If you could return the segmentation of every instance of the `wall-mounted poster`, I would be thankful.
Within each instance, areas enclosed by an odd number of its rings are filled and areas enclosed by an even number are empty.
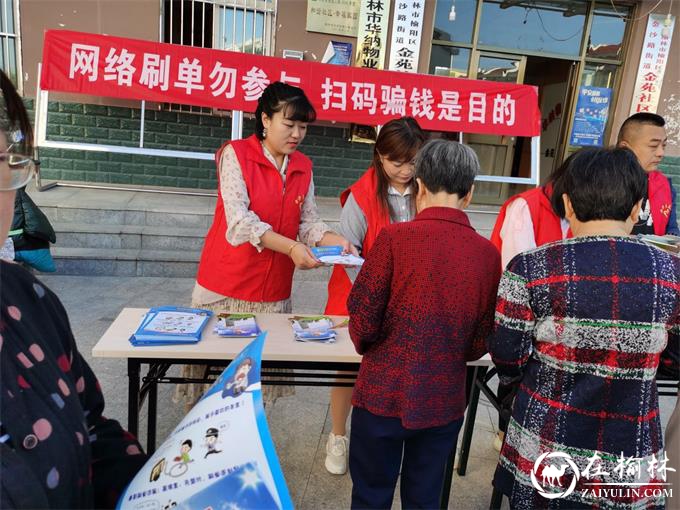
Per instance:
[[[347,36],[350,37],[356,37],[357,33],[359,14],[360,0],[307,0],[307,6],[306,31]]]
[[[611,89],[607,88],[586,86],[581,86],[579,92],[571,135],[570,144],[576,146],[602,146],[608,115],[611,97]]]
[[[345,65],[343,66],[351,65],[352,57],[352,44],[338,41],[329,41],[327,48],[322,59],[322,63],[326,64]]]

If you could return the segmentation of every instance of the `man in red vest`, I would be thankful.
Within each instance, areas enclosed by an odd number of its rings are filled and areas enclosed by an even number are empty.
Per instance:
[[[658,165],[663,158],[667,139],[664,118],[654,113],[641,112],[633,115],[624,121],[618,135],[617,145],[631,150],[637,157],[639,162],[648,176],[648,189],[647,196],[643,201],[638,221],[633,229],[632,234],[653,234],[660,235],[669,234],[680,235],[677,221],[675,199],[675,192],[671,184],[671,180],[658,169]]]

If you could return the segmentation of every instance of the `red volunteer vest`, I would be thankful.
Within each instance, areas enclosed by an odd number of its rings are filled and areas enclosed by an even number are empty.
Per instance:
[[[351,193],[366,218],[367,224],[367,230],[362,245],[362,256],[365,258],[383,227],[390,224],[389,214],[383,209],[377,198],[377,179],[374,168],[370,167],[356,182],[342,193],[340,197],[340,202],[343,207],[350,193]],[[336,264],[333,269],[328,285],[328,300],[324,313],[331,315],[348,315],[347,304],[347,299],[351,290],[352,283],[343,267]]]
[[[659,171],[653,171],[648,174],[648,194],[653,223],[654,231],[656,235],[665,235],[668,224],[672,206],[672,196],[670,183],[666,177]]]
[[[274,302],[290,298],[294,266],[292,260],[286,255],[266,249],[259,253],[249,242],[235,247],[229,244],[226,239],[227,224],[222,197],[218,185],[218,196],[213,223],[206,237],[197,274],[197,282],[204,288],[228,297],[254,302]],[[275,232],[291,239],[297,239],[302,205],[308,191],[312,172],[312,163],[307,157],[297,151],[290,155],[286,175],[285,188],[279,172],[265,156],[260,141],[253,135],[247,139],[227,142],[217,151],[216,160],[218,167],[224,148],[230,144],[236,153],[247,189],[250,202],[249,208],[264,222],[270,224]]]
[[[490,240],[501,253],[502,241],[500,235],[500,231],[504,222],[507,208],[511,202],[518,198],[522,198],[527,202],[532,220],[536,246],[539,246],[562,239],[562,231],[560,219],[553,211],[550,201],[543,187],[538,187],[521,193],[504,203],[499,212]]]

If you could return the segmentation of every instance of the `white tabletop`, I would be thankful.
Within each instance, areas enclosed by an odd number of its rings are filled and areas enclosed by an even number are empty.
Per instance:
[[[232,360],[253,338],[230,338],[220,337],[213,332],[216,316],[212,317],[203,332],[201,340],[195,344],[152,346],[132,346],[129,341],[130,336],[135,332],[148,308],[124,308],[92,350],[93,357],[118,358],[138,358],[220,360]],[[293,330],[288,320],[293,314],[262,314],[256,314],[256,319],[260,329],[267,332],[263,355],[263,360],[272,361],[285,361],[359,363],[362,359],[356,352],[350,338],[346,327],[337,328],[336,343],[328,344],[309,342],[299,342],[294,339]],[[336,323],[342,321],[346,317],[336,317]]]
[[[217,319],[214,315],[204,329],[201,340],[195,344],[152,346],[132,346],[129,341],[130,336],[135,332],[148,308],[124,308],[92,350],[93,357],[118,358],[195,359],[200,360],[232,360],[253,338],[244,339],[220,337],[212,331]],[[260,313],[255,316],[260,328],[268,333],[263,352],[263,360],[272,361],[291,361],[345,363],[360,363],[362,357],[357,354],[346,327],[337,328],[337,338],[335,343],[329,344],[295,341],[289,319],[294,314],[270,314]],[[467,363],[472,366],[494,366],[487,353],[482,359]],[[342,322],[346,317],[334,316],[335,323]]]

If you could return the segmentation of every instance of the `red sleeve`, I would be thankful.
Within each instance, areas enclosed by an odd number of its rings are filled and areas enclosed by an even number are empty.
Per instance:
[[[380,341],[382,327],[385,311],[389,302],[393,269],[393,259],[388,229],[383,229],[377,238],[353,286],[348,299],[349,320],[349,332],[357,352],[362,355],[374,344]]]

